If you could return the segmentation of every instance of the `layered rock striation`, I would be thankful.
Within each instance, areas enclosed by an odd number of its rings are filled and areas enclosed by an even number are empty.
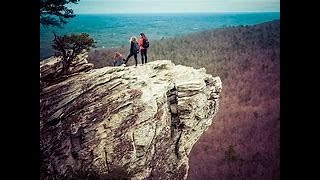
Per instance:
[[[40,64],[41,77],[40,102],[40,129],[41,175],[43,179],[49,179],[53,177],[71,177],[80,172],[93,173],[103,176],[112,172],[123,172],[132,179],[186,179],[188,171],[188,156],[193,146],[202,134],[211,124],[218,110],[219,98],[222,85],[219,77],[213,77],[205,72],[204,68],[198,69],[174,64],[168,60],[153,61],[143,65],[124,67],[106,67],[98,69],[93,69],[93,65],[87,62],[85,56],[79,56],[70,71],[70,75],[55,83],[48,80],[55,75],[59,70],[61,58],[50,58]]]

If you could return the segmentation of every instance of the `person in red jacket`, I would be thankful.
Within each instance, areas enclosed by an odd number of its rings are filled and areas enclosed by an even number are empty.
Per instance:
[[[148,38],[146,37],[144,33],[141,32],[140,35],[139,43],[141,56],[141,61],[143,65],[145,61],[146,64],[147,62],[147,50],[148,46],[145,46],[145,43],[148,42]]]

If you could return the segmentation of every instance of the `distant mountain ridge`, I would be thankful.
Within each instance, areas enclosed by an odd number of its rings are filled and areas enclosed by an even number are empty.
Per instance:
[[[52,31],[55,31],[57,35],[61,35],[75,33],[87,33],[97,41],[97,49],[106,48],[116,48],[128,45],[128,42],[131,36],[135,36],[139,37],[139,32],[143,32],[153,41],[155,40],[166,39],[188,34],[193,32],[222,27],[227,27],[235,25],[251,25],[279,18],[280,13],[274,12],[268,13],[195,13],[159,14],[105,14],[77,15],[61,28],[46,28],[40,27],[40,59],[42,59],[53,55],[53,51],[51,47],[52,41],[54,38]]]

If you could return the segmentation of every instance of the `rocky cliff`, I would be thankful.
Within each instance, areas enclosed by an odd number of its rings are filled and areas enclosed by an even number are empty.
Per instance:
[[[174,64],[168,60],[161,60],[149,62],[148,64],[128,67],[106,67],[98,69],[93,69],[93,65],[86,61],[87,55],[83,54],[70,66],[70,74],[59,81],[50,81],[61,69],[61,58],[50,58],[40,63],[40,128],[41,178],[48,179],[55,177],[74,177],[80,173],[87,177],[90,173],[102,176],[114,173],[123,174],[132,179],[186,179],[188,171],[188,156],[193,146],[202,134],[211,124],[214,117],[218,110],[219,97],[222,85],[219,77],[213,77],[205,72],[205,68],[199,69]]]

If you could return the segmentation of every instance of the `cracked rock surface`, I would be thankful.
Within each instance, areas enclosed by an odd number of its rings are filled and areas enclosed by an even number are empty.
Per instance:
[[[96,69],[85,60],[87,56],[81,56],[73,65],[78,68],[71,69],[70,76],[56,83],[46,83],[48,77],[54,77],[59,62],[59,58],[52,58],[40,64],[41,81],[40,98],[40,135],[41,169],[42,176],[45,180],[57,175],[67,177],[78,171],[92,171],[98,174],[105,174],[120,166],[132,175],[131,179],[186,179],[188,171],[188,156],[193,146],[202,134],[211,124],[218,109],[219,97],[222,87],[221,79],[205,73],[205,68],[198,69],[174,64],[168,60],[161,60],[153,61],[143,65],[124,67],[107,67]]]

